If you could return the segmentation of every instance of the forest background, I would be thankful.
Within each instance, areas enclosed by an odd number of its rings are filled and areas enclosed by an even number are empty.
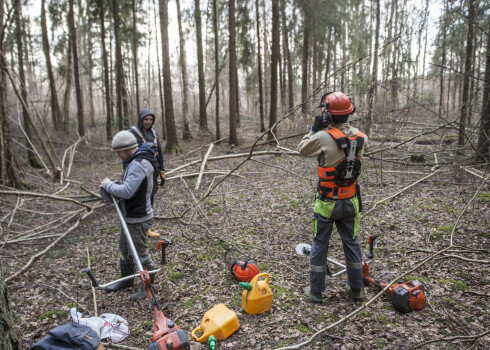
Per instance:
[[[69,310],[74,304],[87,315],[113,311],[129,319],[133,331],[127,341],[129,348],[146,348],[151,330],[148,313],[142,305],[129,303],[123,295],[111,299],[97,291],[93,296],[86,278],[78,272],[89,264],[106,280],[117,274],[117,216],[109,205],[81,203],[88,196],[96,196],[98,182],[104,177],[119,178],[121,165],[110,151],[110,141],[115,133],[136,124],[139,109],[148,107],[156,114],[156,127],[164,144],[168,183],[157,193],[155,227],[173,242],[170,264],[158,287],[167,313],[189,334],[206,310],[219,301],[240,309],[240,290],[229,274],[223,255],[230,246],[238,256],[254,258],[262,271],[270,272],[275,299],[272,311],[264,316],[240,315],[241,329],[221,346],[231,348],[388,348],[408,344],[413,348],[488,348],[488,276],[489,204],[488,173],[490,113],[490,6],[487,1],[313,0],[213,0],[208,1],[124,0],[0,0],[0,194],[0,242],[2,341],[9,348],[25,348],[41,338],[52,327],[70,321]],[[379,236],[375,265],[381,276],[394,282],[412,277],[425,283],[429,303],[422,312],[401,316],[378,292],[365,288],[365,305],[351,304],[338,279],[328,280],[324,306],[314,308],[301,301],[309,267],[307,259],[293,255],[296,243],[311,241],[311,205],[316,184],[315,160],[300,158],[294,148],[311,125],[320,96],[327,91],[343,91],[354,100],[357,110],[350,120],[371,138],[360,176],[365,205],[361,236],[363,243],[370,232]],[[343,261],[339,239],[332,241],[331,256]]]

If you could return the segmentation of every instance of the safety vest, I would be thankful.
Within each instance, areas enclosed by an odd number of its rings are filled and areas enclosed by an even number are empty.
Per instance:
[[[151,128],[152,134],[154,138],[153,143],[151,142],[147,142],[144,136],[140,130],[137,126],[134,126],[129,129],[133,131],[134,131],[135,136],[138,135],[141,139],[143,143],[147,143],[148,147],[154,151],[155,153],[155,158],[159,157],[158,156],[158,146],[157,148],[158,142],[158,136],[154,128]]]
[[[333,137],[336,142],[338,149],[344,151],[345,155],[335,167],[324,167],[318,166],[318,174],[319,178],[318,191],[321,197],[325,196],[332,199],[344,199],[353,197],[356,193],[356,187],[357,179],[360,173],[361,167],[361,162],[359,158],[359,151],[363,148],[364,140],[364,134],[358,130],[356,135],[352,137],[348,137],[341,131],[337,127],[324,130]]]

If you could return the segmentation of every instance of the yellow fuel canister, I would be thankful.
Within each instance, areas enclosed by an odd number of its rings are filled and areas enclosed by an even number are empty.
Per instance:
[[[223,340],[227,338],[239,328],[239,322],[235,312],[227,308],[225,304],[217,304],[205,313],[201,322],[200,326],[196,328],[192,331],[191,336],[199,342],[207,342],[209,336],[214,335],[217,340]],[[200,337],[196,336],[197,331],[203,332]]]
[[[269,273],[262,273],[257,275],[251,280],[250,284],[252,288],[249,290],[244,290],[242,296],[242,307],[245,312],[249,314],[258,314],[270,310],[272,305],[272,300],[273,294],[269,286]],[[265,277],[265,280],[258,280],[263,277]]]

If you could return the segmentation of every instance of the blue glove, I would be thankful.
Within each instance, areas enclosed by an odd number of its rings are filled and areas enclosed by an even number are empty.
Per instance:
[[[315,117],[314,123],[311,127],[311,130],[315,133],[322,130],[326,128],[326,125],[324,125],[325,121],[324,122],[324,117],[321,115],[319,115]]]

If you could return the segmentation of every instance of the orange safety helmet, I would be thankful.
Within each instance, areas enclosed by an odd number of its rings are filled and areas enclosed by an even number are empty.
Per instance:
[[[353,103],[349,97],[345,94],[341,92],[329,92],[322,96],[320,107],[323,107],[324,111],[329,113],[333,116],[339,116],[348,115],[355,112],[355,107]]]

